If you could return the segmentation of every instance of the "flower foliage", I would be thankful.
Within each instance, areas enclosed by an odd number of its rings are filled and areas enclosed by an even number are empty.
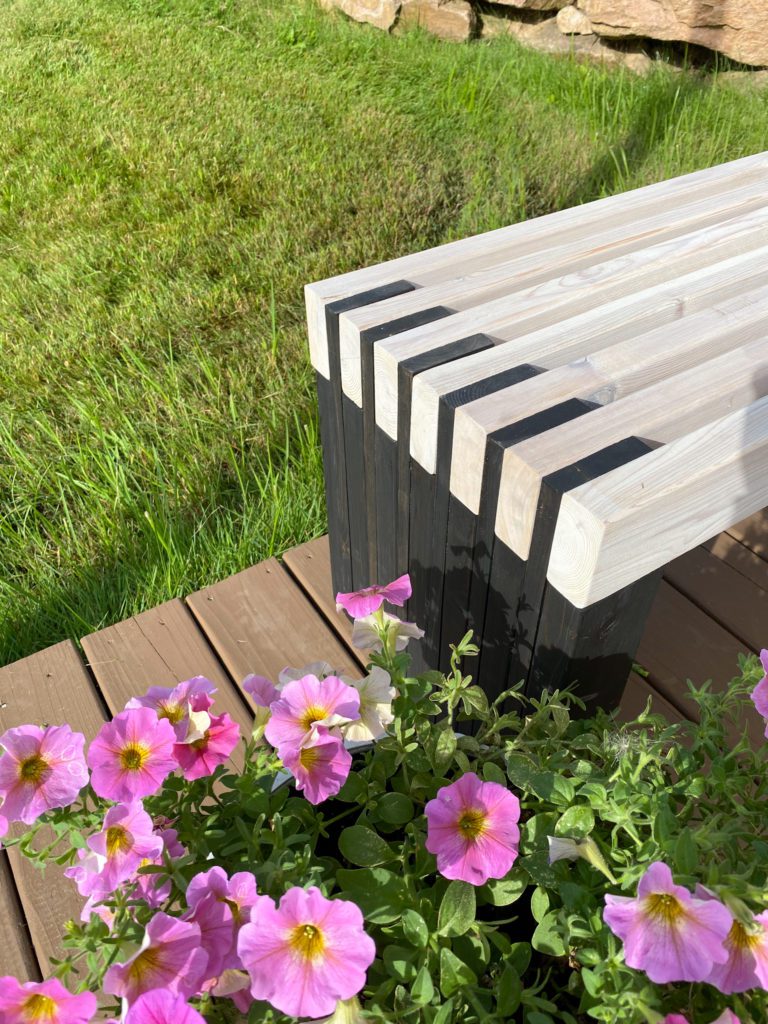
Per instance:
[[[517,685],[490,702],[468,674],[475,651],[469,633],[452,650],[450,672],[410,676],[407,643],[422,631],[383,609],[385,601],[400,607],[410,594],[410,580],[403,579],[339,599],[358,616],[352,639],[374,653],[363,679],[319,661],[304,668],[287,667],[275,681],[253,673],[242,682],[255,718],[249,735],[216,706],[215,686],[201,677],[138,694],[89,744],[66,726],[23,726],[0,735],[0,835],[38,865],[61,863],[83,899],[82,920],[65,925],[65,954],[44,984],[0,976],[0,1024],[88,1024],[99,1004],[128,1024],[185,1024],[319,1020],[335,1024],[375,1021],[402,1024],[585,1024],[590,1021],[638,1024],[763,1024],[768,1018],[768,848],[763,825],[768,792],[767,751],[737,725],[768,717],[768,655],[741,661],[740,674],[724,692],[691,688],[693,722],[668,722],[648,711],[621,726],[607,711],[587,718],[577,698],[565,691],[530,700]]]

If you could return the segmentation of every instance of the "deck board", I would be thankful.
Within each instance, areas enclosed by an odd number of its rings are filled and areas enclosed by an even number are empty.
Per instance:
[[[0,851],[0,925],[3,937],[3,949],[0,961],[0,973],[17,977],[23,980],[41,980],[41,975],[22,907],[17,896],[16,888],[6,854]]]
[[[273,558],[189,596],[187,603],[212,645],[234,679],[241,680],[250,672],[276,679],[280,671],[287,666],[301,667],[314,661],[323,660],[335,667],[356,672],[358,667],[353,656],[285,569]]]
[[[105,710],[76,649],[69,640],[0,670],[0,734],[8,728],[28,723],[68,724],[74,729],[84,733],[89,742],[104,722]],[[11,847],[8,857],[37,958],[44,975],[50,957],[62,955],[61,935],[63,924],[70,919],[78,919],[84,900],[78,894],[72,881],[63,877],[63,868],[49,863],[44,873],[37,869],[17,851]],[[6,927],[2,934],[7,935],[11,928]]]
[[[728,535],[740,542],[763,560],[768,560],[768,507],[741,521],[726,531]]]

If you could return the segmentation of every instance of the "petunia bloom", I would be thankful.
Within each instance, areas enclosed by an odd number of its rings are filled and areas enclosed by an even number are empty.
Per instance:
[[[359,716],[360,697],[357,691],[335,676],[330,676],[321,681],[315,676],[309,675],[300,679],[287,683],[281,692],[280,699],[271,705],[271,717],[265,729],[266,738],[277,750],[282,760],[287,749],[296,750],[315,733],[318,727],[328,729],[356,720]]]
[[[362,679],[351,683],[359,693],[360,703],[359,719],[343,727],[344,740],[355,742],[377,741],[386,734],[387,728],[394,720],[392,702],[398,693],[391,685],[391,679],[387,671],[378,666],[373,666],[369,674]]]
[[[350,1000],[364,987],[368,968],[375,958],[375,944],[364,931],[362,913],[354,903],[342,900],[328,900],[315,886],[305,890],[294,887],[285,892],[277,908],[269,897],[261,896],[253,914],[253,921],[242,928],[238,942],[238,953],[251,978],[251,992],[254,998],[268,1001],[273,1007],[290,1016],[315,1018],[333,1013],[339,1000]]]
[[[88,750],[88,764],[92,771],[91,784],[97,795],[113,801],[126,802],[153,794],[160,789],[165,779],[178,766],[172,752],[176,737],[173,727],[167,719],[159,719],[154,709],[141,707],[122,712],[102,727]]]
[[[709,976],[714,965],[726,963],[728,956],[724,943],[732,924],[732,916],[729,910],[718,901],[697,899],[684,887],[674,884],[670,868],[662,862],[654,862],[648,868],[639,883],[636,898],[611,895],[605,897],[604,921],[624,943],[625,962],[632,968],[645,971],[651,981],[660,984],[677,981],[703,981]]]
[[[428,824],[426,849],[437,856],[437,870],[446,878],[482,885],[490,879],[502,878],[509,871],[518,855],[520,805],[518,799],[501,784],[490,782],[482,782],[475,773],[465,773],[455,782],[440,789],[435,799],[429,801],[424,809]]]
[[[0,761],[0,794],[4,819],[32,824],[46,811],[71,804],[88,781],[88,773],[83,752],[85,740],[83,734],[73,732],[67,725],[42,728],[34,725],[23,725],[7,730],[0,738],[0,747],[4,748]]]
[[[755,988],[768,989],[768,910],[754,917],[750,926],[745,926],[741,921],[734,919],[724,943],[728,958],[726,963],[716,963],[705,980],[724,994],[740,993]]]
[[[763,677],[752,692],[751,697],[759,714],[766,720],[766,735],[768,738],[768,649],[763,649],[760,653],[760,659],[764,673]]]
[[[103,988],[106,993],[123,997],[130,1005],[141,995],[154,989],[164,988],[174,995],[191,996],[197,991],[206,971],[209,956],[201,947],[201,934],[199,925],[172,917],[159,911],[148,923],[140,949],[127,961],[112,965],[105,974]]]
[[[144,696],[133,698],[126,703],[126,710],[145,707],[155,710],[159,719],[167,719],[173,727],[178,741],[183,743],[187,733],[190,709],[200,710],[199,703],[194,699],[202,694],[209,697],[217,692],[216,687],[210,680],[202,676],[196,676],[173,687],[150,687]]]
[[[0,981],[0,1020],[5,1024],[87,1024],[95,1015],[97,1007],[96,997],[87,991],[73,996],[56,978],[39,983],[33,982],[22,983],[12,976],[1,976]]]
[[[355,648],[380,652],[383,646],[381,635],[385,629],[390,636],[394,633],[395,651],[401,651],[405,649],[410,639],[419,639],[424,636],[424,631],[414,623],[403,621],[394,616],[387,613],[380,613],[383,620],[383,626],[378,620],[376,616],[369,616],[355,621],[352,632],[351,641]]]
[[[309,802],[316,805],[337,794],[348,777],[352,761],[351,754],[345,748],[340,738],[330,734],[315,736],[299,748],[285,747],[282,758],[285,768],[292,773],[297,790],[301,791]]]
[[[251,909],[258,900],[255,877],[250,872],[240,872],[233,874],[230,880],[223,868],[217,866],[192,878],[187,889],[186,898],[189,911],[185,918],[198,924],[201,931],[201,942],[209,957],[206,973],[207,979],[217,978],[225,971],[235,969],[241,966],[236,956],[236,941],[240,928],[250,920]]]
[[[711,1022],[711,1024],[740,1024],[739,1020],[733,1012],[729,1009],[725,1009],[721,1015],[716,1020]],[[687,1018],[680,1014],[674,1013],[666,1016],[661,1024],[689,1024]]]
[[[368,1018],[364,1018],[362,1014],[362,1007],[356,996],[351,999],[339,1001],[333,1014],[315,1023],[318,1024],[364,1024]]]
[[[253,739],[258,742],[263,742],[264,731],[271,716],[270,705],[279,699],[280,693],[278,689],[271,680],[266,677],[253,674],[249,674],[243,681],[242,688],[250,696],[255,707],[254,723],[252,733]]]
[[[144,810],[140,800],[129,804],[118,804],[107,811],[101,831],[88,839],[88,845],[101,861],[102,866],[89,891],[80,890],[83,895],[105,895],[111,893],[123,882],[133,877],[143,860],[158,857],[163,847],[163,840],[154,834],[152,819]]]
[[[550,865],[560,860],[584,859],[607,877],[612,884],[616,884],[616,880],[609,868],[601,852],[594,839],[590,836],[576,838],[547,836],[548,844],[548,857]]]
[[[227,760],[240,741],[239,725],[226,713],[210,717],[209,723],[202,736],[190,742],[176,743],[173,749],[174,755],[185,778],[190,781],[212,774],[216,768]]]
[[[167,875],[158,873],[140,873],[136,876],[136,888],[135,895],[143,900],[152,908],[156,908],[162,905],[170,894],[172,887],[170,879]],[[165,865],[165,858],[179,858],[186,855],[187,850],[178,840],[177,830],[172,828],[159,829],[156,833],[163,843],[163,848],[160,854],[154,858],[147,858],[142,861],[140,868],[152,865],[159,866]]]
[[[333,668],[328,662],[321,660],[309,664],[301,668],[288,666],[282,669],[278,675],[278,691],[288,683],[303,678],[308,675],[312,675],[321,680],[329,676],[334,675],[344,679],[347,683],[347,679],[342,677],[342,670]]]
[[[205,1024],[205,1018],[187,1002],[184,996],[174,994],[162,988],[146,992],[137,998],[128,1010],[124,1018],[124,1024]]]
[[[405,574],[385,586],[375,585],[353,592],[336,594],[336,605],[337,611],[345,610],[354,619],[364,618],[379,610],[385,601],[400,607],[411,597],[412,589],[409,574]]]

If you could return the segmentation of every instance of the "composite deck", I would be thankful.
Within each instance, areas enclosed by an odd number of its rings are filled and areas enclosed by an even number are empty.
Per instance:
[[[91,739],[106,716],[119,712],[130,697],[153,685],[170,685],[196,674],[206,675],[218,685],[217,703],[248,729],[251,711],[238,683],[251,671],[274,678],[285,665],[301,666],[318,658],[355,672],[364,662],[350,644],[351,629],[346,617],[336,614],[331,591],[328,539],[321,538],[290,550],[280,562],[272,558],[182,600],[174,600],[82,639],[82,653],[68,640],[0,670],[0,731],[27,722],[68,723]],[[768,647],[768,511],[764,511],[668,565],[637,659],[649,675],[631,675],[618,713],[624,718],[635,716],[651,695],[655,708],[677,718],[691,713],[684,679],[700,683],[711,677],[720,687],[735,674],[738,653]],[[74,887],[54,866],[43,875],[11,849],[0,853],[0,974],[12,974],[25,981],[45,977],[50,956],[61,955],[59,938],[64,920],[78,917],[82,902]],[[754,739],[762,739],[762,729],[753,721]]]

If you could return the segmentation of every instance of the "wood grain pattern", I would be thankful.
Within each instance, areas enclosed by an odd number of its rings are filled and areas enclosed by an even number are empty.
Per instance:
[[[69,724],[74,730],[82,732],[88,742],[94,737],[105,718],[104,707],[76,649],[70,641],[66,641],[0,670],[0,734],[9,728],[28,723]],[[65,921],[78,918],[84,902],[71,881],[63,877],[63,868],[50,864],[42,873],[11,847],[8,856],[36,954],[44,975],[48,974],[47,966],[51,956],[62,956],[61,934]]]
[[[588,419],[569,428],[557,428],[507,451],[500,483],[496,529],[498,535],[523,558],[527,558],[536,515],[536,505],[542,477],[630,434],[668,443],[768,394],[768,329],[757,323],[758,330],[767,332],[757,341],[737,348],[709,361],[703,354],[701,364],[677,373],[595,410]]]
[[[488,434],[554,403],[573,398],[580,398],[604,405],[668,379],[681,372],[755,340],[765,341],[768,292],[763,287],[642,335],[589,354],[574,362],[550,371],[541,377],[466,405],[456,414],[451,481],[451,490],[470,509],[477,511],[481,488],[480,458]],[[598,449],[611,441],[596,439]],[[622,436],[635,432],[630,428]]]
[[[732,187],[738,181],[761,175],[766,162],[764,154],[759,154],[623,194],[596,201],[579,207],[439,246],[425,253],[409,254],[378,265],[357,270],[308,285],[305,289],[310,351],[313,366],[325,376],[329,377],[325,331],[325,308],[327,304],[357,292],[375,287],[397,278],[419,279],[420,275],[438,272],[447,265],[465,264],[472,259],[489,255],[492,261],[498,258],[496,254],[514,239],[515,246],[537,244],[542,236],[553,231],[564,231],[575,223],[594,223],[608,211],[637,208],[648,201],[655,202],[664,199],[673,203],[695,188],[700,195],[715,195],[720,189]]]
[[[3,938],[3,947],[0,956],[0,972],[16,977],[21,982],[42,980],[38,962],[35,956],[30,935],[6,853],[0,851],[0,926]]]
[[[651,452],[637,461],[566,495],[561,506],[548,573],[549,581],[574,604],[581,608],[618,590],[757,511],[768,503],[768,397]]]
[[[287,666],[300,667],[322,659],[334,667],[357,672],[356,661],[285,569],[273,558],[187,597],[187,603],[213,647],[233,677],[238,680],[252,672],[276,679],[280,671]]]

